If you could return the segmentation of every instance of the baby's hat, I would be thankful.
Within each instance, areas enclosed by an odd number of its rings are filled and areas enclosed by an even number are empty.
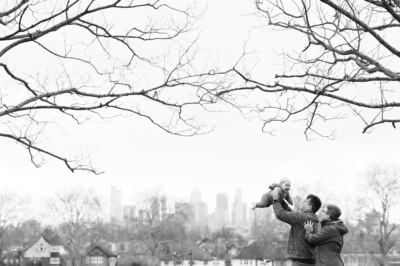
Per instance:
[[[285,182],[292,182],[286,177],[282,177],[279,182],[279,184],[281,184]]]

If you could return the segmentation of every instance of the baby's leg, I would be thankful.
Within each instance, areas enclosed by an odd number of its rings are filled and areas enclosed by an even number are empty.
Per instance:
[[[270,192],[263,194],[263,195],[260,202],[257,203],[254,208],[264,208],[269,207],[272,203],[272,199],[271,192]]]
[[[264,203],[262,202],[257,202],[259,203],[255,203],[252,208],[252,210],[255,210],[257,208],[264,208]]]

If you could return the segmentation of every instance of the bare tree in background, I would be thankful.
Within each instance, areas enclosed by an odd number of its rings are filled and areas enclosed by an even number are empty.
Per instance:
[[[48,201],[48,205],[53,214],[55,219],[60,222],[59,233],[64,245],[67,249],[73,266],[79,266],[81,262],[81,251],[89,241],[90,227],[102,216],[101,205],[98,197],[94,195],[93,190],[76,187],[74,187],[58,193],[55,198]]]
[[[366,193],[364,193],[364,203],[361,208],[361,210],[364,214],[359,218],[359,224],[363,229],[363,233],[371,237],[376,244],[378,244],[382,257],[376,255],[379,265],[383,266],[388,264],[388,259],[386,255],[391,248],[395,245],[399,234],[397,221],[399,213],[397,210],[400,203],[399,192],[400,194],[400,188],[399,169],[387,166],[373,166],[367,173],[366,178],[367,186]]]
[[[151,0],[136,1],[126,0],[106,0],[102,1],[84,0],[60,1],[26,0],[14,0],[1,3],[0,11],[0,138],[10,139],[26,148],[33,164],[40,168],[50,157],[64,162],[71,171],[81,170],[99,173],[86,155],[78,152],[62,150],[54,139],[54,130],[60,128],[67,131],[66,123],[74,122],[78,125],[88,121],[98,122],[118,116],[139,116],[147,119],[152,123],[169,133],[181,135],[192,135],[208,131],[194,117],[202,111],[201,105],[207,98],[204,78],[191,66],[196,49],[192,41],[185,40],[182,35],[190,32],[199,12],[187,1]],[[193,105],[201,106],[194,111]]]
[[[3,250],[7,248],[7,243],[9,242],[5,238],[10,228],[17,228],[24,218],[26,218],[27,210],[26,205],[27,207],[27,202],[23,199],[19,198],[17,194],[4,190],[0,191],[0,254],[2,254]]]
[[[190,204],[186,203],[182,203],[173,213],[167,213],[165,209],[163,211],[162,203],[168,199],[164,196],[160,196],[156,194],[151,195],[142,201],[143,208],[139,210],[139,217],[135,218],[130,222],[128,227],[129,231],[128,235],[130,241],[136,245],[136,252],[140,251],[149,255],[150,260],[154,261],[158,256],[172,254],[174,246],[182,246],[186,238],[186,224],[191,213]]]
[[[305,0],[280,1],[276,0],[257,0],[255,4],[257,9],[256,15],[266,28],[275,30],[276,38],[283,36],[294,45],[294,52],[282,51],[284,63],[280,66],[275,66],[275,77],[268,78],[268,72],[263,71],[261,76],[241,66],[249,55],[245,50],[243,55],[244,59],[227,72],[231,79],[231,83],[219,88],[216,94],[227,102],[238,108],[246,115],[259,117],[264,123],[263,131],[274,134],[275,122],[283,122],[304,121],[304,134],[308,139],[321,136],[335,138],[335,128],[337,124],[332,121],[353,116],[359,117],[364,124],[361,132],[370,132],[374,127],[388,124],[395,127],[400,120],[399,112],[400,100],[398,87],[400,79],[400,43],[398,37],[400,33],[400,2],[387,0],[367,0],[363,1],[347,0],[332,1],[328,0],[315,1]],[[327,129],[327,125],[333,125],[333,128]],[[266,41],[275,42],[271,39]]]

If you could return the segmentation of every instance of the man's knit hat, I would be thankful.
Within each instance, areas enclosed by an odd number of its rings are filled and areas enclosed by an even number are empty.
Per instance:
[[[282,177],[279,182],[279,184],[281,184],[285,182],[292,182],[286,177]]]

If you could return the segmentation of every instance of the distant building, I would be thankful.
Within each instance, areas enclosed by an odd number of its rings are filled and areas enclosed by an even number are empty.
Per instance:
[[[224,227],[229,225],[229,218],[228,199],[228,194],[224,193],[218,193],[216,197],[216,206],[215,215],[216,229]]]
[[[191,194],[190,201],[191,211],[192,211],[190,223],[191,223],[191,226],[198,227],[203,227],[207,225],[208,207],[207,203],[203,202],[202,199],[200,191],[198,189],[194,189]]]
[[[369,252],[354,252],[348,253],[342,252],[341,256],[343,260],[344,264],[344,266],[378,266],[379,264],[374,255]]]
[[[344,266],[378,266],[381,264],[377,261],[382,261],[382,256],[379,252],[379,250],[373,250],[375,251],[368,250],[364,250],[359,252],[351,252],[347,251],[342,253],[341,255],[344,262]],[[400,248],[397,246],[393,246],[387,254],[388,266],[400,266]]]
[[[116,266],[117,262],[117,255],[112,252],[106,247],[103,245],[101,245],[97,244],[99,245],[94,245],[90,247],[86,253],[85,260],[85,265],[90,266]]]
[[[190,200],[190,204],[196,204],[202,202],[202,199],[200,191],[197,188],[195,189],[191,192]]]
[[[282,266],[291,265],[291,261],[287,259],[287,247],[286,240],[276,241],[256,241],[244,248],[240,254],[232,259],[231,264],[233,266]],[[379,266],[378,260],[382,258],[381,254],[373,252],[369,250],[365,250],[360,252],[355,252],[347,251],[340,253],[344,262],[344,266]],[[400,249],[395,245],[387,254],[388,266],[400,266]]]
[[[291,262],[287,258],[286,245],[286,241],[282,242],[256,241],[251,244],[243,249],[238,256],[234,257],[231,261],[231,266],[284,266],[291,265]]]
[[[47,230],[47,234],[45,233],[33,240],[23,249],[21,253],[22,257],[22,265],[27,266],[54,266],[61,265],[61,255],[66,253],[65,249],[63,248],[59,239],[56,235],[52,234],[52,236]]]
[[[201,202],[196,205],[197,213],[197,222],[198,226],[203,227],[207,225],[208,223],[207,219],[208,217],[208,207],[207,203],[203,202]]]
[[[6,265],[7,266],[21,266],[23,262],[22,263],[23,259],[22,255],[21,250],[14,250],[10,252],[8,252],[2,256],[2,264]]]
[[[117,189],[115,186],[111,186],[110,195],[110,218],[111,222],[117,222],[117,223],[122,221],[122,194],[121,190]]]
[[[389,250],[388,255],[387,253],[389,260],[389,265],[392,266],[400,266],[400,248],[395,246],[393,248]]]
[[[235,200],[233,204],[232,205],[232,224],[237,227],[247,225],[247,206],[246,204],[242,202],[242,190],[238,188],[235,192]]]
[[[174,242],[171,246],[171,250],[172,252],[161,257],[160,258],[160,266],[225,266],[225,260],[219,259],[214,258],[209,252],[204,250],[200,247],[198,245],[189,243],[183,247]]]
[[[124,205],[123,208],[123,220],[126,221],[132,221],[136,216],[136,206],[132,205]]]

